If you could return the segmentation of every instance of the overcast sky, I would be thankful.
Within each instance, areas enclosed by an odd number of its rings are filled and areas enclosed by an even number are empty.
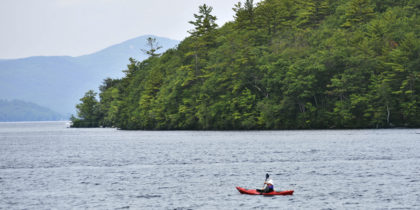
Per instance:
[[[218,18],[217,23],[221,25],[228,21],[232,21],[234,13],[232,9],[236,3],[243,0],[0,0],[0,58],[17,58],[41,55],[64,55],[77,56],[94,52],[114,44],[119,43],[138,36],[150,34],[180,40],[188,36],[187,31],[193,28],[187,21],[194,20],[193,14],[198,12],[198,6],[205,3],[213,7],[213,14]]]

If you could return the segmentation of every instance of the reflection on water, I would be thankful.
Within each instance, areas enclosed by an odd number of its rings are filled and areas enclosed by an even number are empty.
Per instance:
[[[395,208],[420,209],[420,129],[362,130],[282,131],[209,132],[205,131],[122,131],[114,129],[66,129],[66,122],[44,122],[40,123],[0,123],[0,209],[39,209],[52,208],[59,209],[80,208],[123,209],[127,208],[142,209],[168,209],[183,208],[187,209],[214,208],[223,209],[266,208],[329,209],[344,208],[348,209]],[[261,188],[267,171],[275,181],[276,190],[295,189],[295,195],[270,197],[243,195],[236,191],[235,186],[250,188]]]

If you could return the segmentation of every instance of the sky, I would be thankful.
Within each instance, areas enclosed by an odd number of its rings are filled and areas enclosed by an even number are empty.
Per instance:
[[[193,14],[197,14],[199,5],[206,4],[213,7],[213,13],[218,19],[216,23],[220,26],[228,21],[232,21],[234,13],[232,9],[236,3],[243,0],[0,0],[0,59],[20,58],[34,56],[57,56],[61,55],[78,56],[92,53],[115,44],[143,35],[155,35],[177,40],[181,40],[189,35],[187,31],[193,28],[187,21],[195,20]]]

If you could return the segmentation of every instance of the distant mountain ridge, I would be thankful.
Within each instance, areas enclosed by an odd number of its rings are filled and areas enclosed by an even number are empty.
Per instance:
[[[10,100],[17,99],[32,102],[51,109],[57,112],[68,116],[75,113],[75,106],[87,90],[92,89],[97,89],[104,79],[108,77],[117,78],[124,76],[122,70],[126,69],[130,57],[140,61],[146,59],[147,55],[140,51],[147,48],[146,43],[148,37],[154,37],[162,48],[159,52],[163,52],[170,48],[174,47],[180,42],[171,39],[149,35],[144,35],[106,48],[97,52],[90,54],[76,57],[66,56],[39,56],[17,59],[0,59],[0,99],[6,99]]]
[[[28,121],[47,121],[68,120],[64,116],[45,107],[43,107],[33,103],[16,100],[9,101],[7,100],[0,100],[0,122],[5,122]]]

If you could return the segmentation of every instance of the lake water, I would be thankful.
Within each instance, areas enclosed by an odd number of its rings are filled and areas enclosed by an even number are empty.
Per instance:
[[[37,123],[0,123],[0,209],[83,209],[87,208],[106,209],[246,209],[250,208],[295,209],[420,209],[420,129],[290,131],[122,131],[114,129],[76,129],[66,128],[66,122],[41,122]],[[273,197],[242,195],[234,187],[262,188],[266,172],[273,178],[276,190],[295,190],[294,196],[277,196]]]

